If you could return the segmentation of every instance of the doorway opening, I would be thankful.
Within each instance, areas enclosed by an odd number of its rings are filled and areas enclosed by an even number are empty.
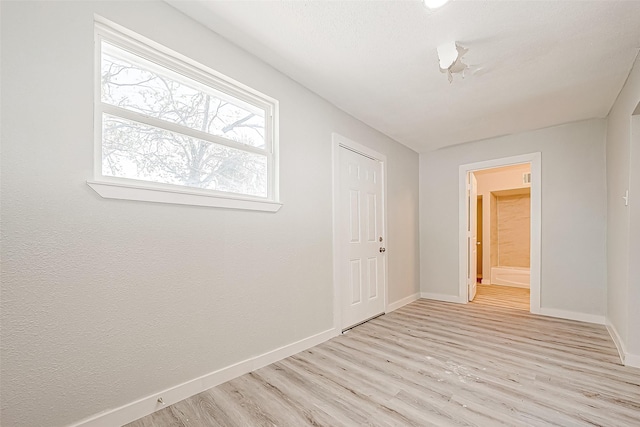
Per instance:
[[[460,166],[460,302],[472,301],[481,304],[514,308],[538,313],[540,308],[540,153],[532,154]]]

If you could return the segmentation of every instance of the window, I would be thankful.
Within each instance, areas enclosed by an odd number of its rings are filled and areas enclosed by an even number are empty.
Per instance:
[[[277,101],[154,43],[129,35],[101,22],[96,22],[96,76],[95,111],[96,143],[95,180],[88,183],[104,197],[275,211],[279,208],[277,182]]]

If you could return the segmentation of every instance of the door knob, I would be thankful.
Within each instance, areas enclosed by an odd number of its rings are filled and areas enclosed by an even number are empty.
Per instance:
[[[481,242],[478,242],[475,244],[480,245],[481,245]]]
[[[382,253],[386,252],[386,248],[382,247],[380,247],[379,250],[380,253]]]

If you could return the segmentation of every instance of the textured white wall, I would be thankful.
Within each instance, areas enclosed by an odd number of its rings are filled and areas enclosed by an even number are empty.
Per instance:
[[[607,317],[620,336],[627,351],[640,355],[640,310],[640,292],[630,286],[631,282],[638,284],[640,271],[636,267],[638,260],[636,250],[630,248],[630,243],[636,248],[638,239],[630,239],[631,231],[640,229],[639,218],[634,216],[631,224],[632,211],[639,210],[640,188],[630,185],[630,181],[638,182],[638,170],[630,168],[630,163],[638,164],[635,158],[638,154],[637,140],[634,140],[632,151],[631,133],[632,114],[640,101],[640,59],[637,59],[631,72],[608,117],[606,157],[607,155],[607,170],[608,212],[607,221],[608,233],[607,248],[608,270]],[[625,206],[622,198],[628,188],[630,192],[630,206]],[[630,249],[634,251],[636,258],[630,258]],[[630,270],[635,270],[632,277]],[[630,162],[632,152],[634,157]]]
[[[420,204],[421,292],[458,296],[458,173],[459,165],[535,152],[542,152],[541,307],[597,315],[605,314],[606,280],[606,202],[604,146],[606,125],[604,120],[589,120],[451,147],[420,155]]]
[[[332,328],[332,279],[331,132],[336,132],[384,153],[388,158],[389,302],[418,292],[418,154],[360,123],[280,73],[161,2],[2,2],[2,341],[2,426],[60,426],[123,404]],[[93,16],[95,12],[280,100],[281,195],[284,206],[277,214],[102,199],[84,183],[93,174]]]

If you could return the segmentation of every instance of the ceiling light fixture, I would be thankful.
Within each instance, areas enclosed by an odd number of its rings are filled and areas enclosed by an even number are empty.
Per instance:
[[[468,49],[460,46],[454,41],[444,43],[438,46],[437,49],[440,71],[448,74],[449,83],[452,83],[453,79],[453,74],[461,74],[464,79],[464,72],[468,67],[468,65],[462,62],[462,56],[468,52]]]
[[[440,7],[447,3],[450,0],[423,0],[425,5],[430,9],[435,9]]]

